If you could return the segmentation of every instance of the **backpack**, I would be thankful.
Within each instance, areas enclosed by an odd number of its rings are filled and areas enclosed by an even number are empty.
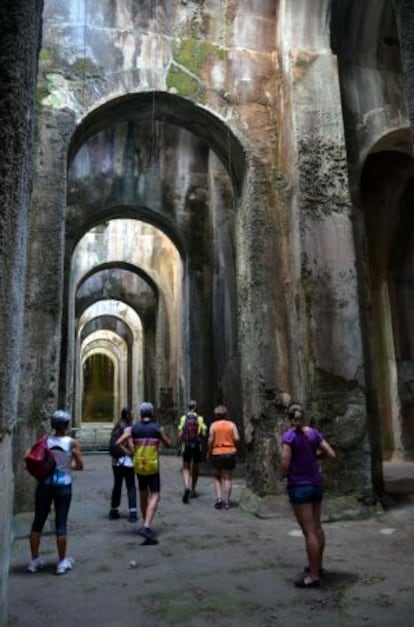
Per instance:
[[[120,459],[121,457],[125,456],[125,452],[119,448],[116,444],[116,442],[121,435],[123,434],[124,428],[123,424],[117,423],[113,428],[111,432],[108,448],[108,451],[112,458],[116,459]]]
[[[160,431],[161,427],[156,423],[141,423],[133,425],[131,434],[134,444],[134,450],[133,463],[135,471],[138,475],[152,475],[159,472],[159,457]]]
[[[152,444],[147,443],[139,445],[135,448],[133,463],[135,472],[140,475],[151,475],[159,472],[158,443],[150,443]]]
[[[185,444],[199,444],[199,437],[198,433],[199,427],[198,422],[198,418],[197,414],[191,412],[186,415],[184,425],[182,439]]]
[[[51,474],[52,474],[56,467],[56,460],[52,450],[50,450],[47,445],[47,440],[48,436],[44,434],[32,447],[24,457],[26,468],[30,474],[40,481],[42,481]]]

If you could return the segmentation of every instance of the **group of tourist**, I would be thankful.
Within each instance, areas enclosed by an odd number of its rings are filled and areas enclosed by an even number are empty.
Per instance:
[[[116,441],[116,446],[121,448],[121,457],[113,459],[114,483],[111,499],[110,519],[119,519],[122,480],[124,476],[127,488],[129,512],[129,520],[136,521],[136,501],[131,489],[131,471],[137,475],[140,498],[140,506],[143,524],[138,530],[138,534],[142,536],[147,544],[154,544],[158,542],[157,537],[152,527],[152,522],[160,500],[159,445],[171,448],[173,444],[161,425],[155,421],[153,404],[146,402],[139,406],[140,420],[132,425],[132,413],[125,409],[118,424],[113,429],[121,428],[122,432]],[[236,464],[237,445],[240,439],[236,424],[227,417],[227,409],[222,404],[214,409],[214,421],[208,431],[204,418],[198,414],[196,401],[190,401],[187,412],[180,417],[178,428],[178,438],[183,462],[182,471],[184,490],[181,502],[188,505],[189,499],[198,497],[197,486],[202,449],[208,432],[206,458],[214,467],[214,482],[216,494],[215,509],[229,509],[231,505],[232,474]]]
[[[287,478],[287,490],[294,513],[304,535],[308,560],[303,577],[294,583],[301,588],[317,588],[324,573],[322,565],[325,537],[321,523],[322,481],[318,460],[320,456],[335,457],[335,452],[318,430],[306,425],[302,406],[292,402],[286,410],[292,426],[283,433],[281,445],[281,466]],[[174,445],[161,425],[155,421],[153,403],[145,402],[139,406],[140,420],[133,424],[133,413],[127,408],[122,410],[121,417],[114,430],[118,429],[112,466],[114,479],[109,517],[112,521],[120,518],[119,510],[123,480],[126,484],[130,522],[137,522],[137,509],[135,479],[137,475],[140,500],[140,507],[143,523],[137,531],[146,544],[156,544],[158,540],[152,524],[160,499],[159,449],[161,444],[170,449]],[[178,437],[183,462],[182,473],[184,487],[182,502],[187,505],[190,499],[199,496],[196,491],[203,445],[206,441],[206,460],[214,467],[215,509],[227,509],[231,508],[232,474],[236,464],[237,445],[240,439],[236,424],[228,417],[226,407],[220,405],[214,409],[214,420],[208,429],[202,416],[198,414],[196,401],[190,401],[187,412],[179,418]],[[56,467],[52,474],[38,483],[35,499],[35,514],[30,536],[31,561],[26,569],[33,574],[45,565],[39,554],[41,534],[53,502],[55,510],[55,527],[59,561],[56,568],[56,574],[63,574],[72,569],[73,559],[66,557],[67,521],[71,498],[72,469],[83,470],[83,462],[78,442],[67,434],[71,418],[67,412],[58,410],[52,414],[51,425],[55,434],[48,436],[47,444],[56,456]]]

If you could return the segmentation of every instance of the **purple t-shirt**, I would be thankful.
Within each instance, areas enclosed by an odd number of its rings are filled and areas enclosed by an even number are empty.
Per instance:
[[[292,450],[291,459],[287,475],[288,482],[288,486],[312,485],[317,486],[322,485],[322,478],[317,461],[316,453],[319,446],[323,439],[322,434],[316,429],[307,426],[306,432],[292,428],[288,429],[282,436],[282,443],[290,446]]]

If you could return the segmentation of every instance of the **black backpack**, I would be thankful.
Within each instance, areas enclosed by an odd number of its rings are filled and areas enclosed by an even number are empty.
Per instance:
[[[108,449],[109,454],[115,459],[119,459],[125,455],[124,451],[119,448],[116,444],[116,442],[121,435],[123,434],[124,430],[124,425],[121,423],[117,423],[113,428],[111,432]]]

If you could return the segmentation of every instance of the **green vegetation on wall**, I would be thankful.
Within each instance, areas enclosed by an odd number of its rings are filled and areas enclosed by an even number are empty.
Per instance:
[[[168,89],[176,89],[179,94],[183,96],[189,96],[195,94],[199,88],[202,77],[202,71],[207,60],[216,61],[223,61],[226,57],[226,53],[224,49],[211,43],[197,39],[191,38],[182,39],[174,49],[173,60],[167,78],[167,85]]]

